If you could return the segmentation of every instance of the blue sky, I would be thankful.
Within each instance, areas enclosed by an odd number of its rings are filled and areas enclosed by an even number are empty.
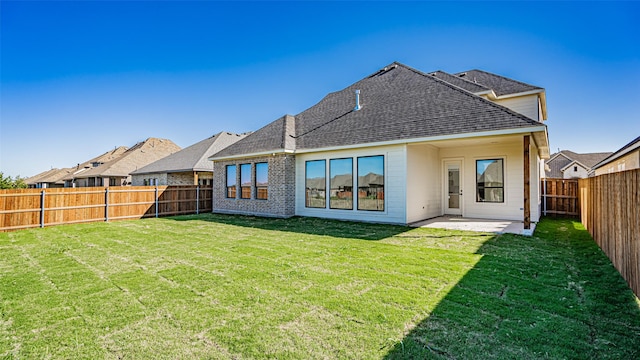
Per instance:
[[[550,144],[553,151],[559,148],[581,152],[614,151],[640,134],[640,2],[222,2],[123,2],[18,2],[0,1],[0,171],[10,175],[30,176],[53,167],[69,167],[121,145],[130,146],[149,137],[169,138],[183,148],[221,131],[242,132],[255,130],[285,114],[296,114],[318,102],[327,93],[340,90],[396,60],[425,72],[437,70],[456,72],[477,68],[546,88],[547,94]]]

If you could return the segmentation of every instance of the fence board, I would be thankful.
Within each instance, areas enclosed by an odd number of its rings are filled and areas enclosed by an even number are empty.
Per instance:
[[[197,186],[140,186],[142,187],[86,188],[17,189],[0,190],[0,232],[35,227],[86,222],[105,221],[182,214],[193,214],[212,210],[212,188],[201,188]],[[44,204],[42,201],[44,193]]]
[[[640,169],[636,169],[579,180],[581,211],[581,220],[596,242],[630,286],[636,295],[640,297]]]

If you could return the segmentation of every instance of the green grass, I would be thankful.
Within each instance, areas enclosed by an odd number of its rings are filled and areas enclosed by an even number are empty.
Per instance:
[[[276,358],[280,359],[347,358],[361,359],[402,358],[519,358],[640,358],[640,303],[581,225],[567,220],[543,220],[533,237],[489,234],[298,218],[285,220],[209,215],[63,226],[0,234],[0,358],[221,358]]]

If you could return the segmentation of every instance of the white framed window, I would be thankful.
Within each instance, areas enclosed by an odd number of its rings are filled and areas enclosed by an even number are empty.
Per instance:
[[[482,159],[476,160],[476,202],[500,203],[504,203],[504,158],[495,158],[493,159]]]

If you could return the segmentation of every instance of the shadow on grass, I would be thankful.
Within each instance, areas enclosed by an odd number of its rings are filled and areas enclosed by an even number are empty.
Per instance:
[[[230,225],[268,230],[301,233],[315,235],[376,241],[384,239],[413,229],[406,226],[346,221],[305,217],[295,217],[286,219],[258,217],[253,216],[216,214],[206,213],[208,214],[178,216],[165,218],[177,221],[204,221]]]
[[[473,358],[535,359],[540,358],[593,358],[640,359],[640,310],[638,301],[622,278],[582,225],[568,219],[543,219],[533,237],[502,235],[488,240],[476,253],[483,256],[475,267],[468,272],[433,310],[430,316],[422,321],[388,352],[386,359]]]

